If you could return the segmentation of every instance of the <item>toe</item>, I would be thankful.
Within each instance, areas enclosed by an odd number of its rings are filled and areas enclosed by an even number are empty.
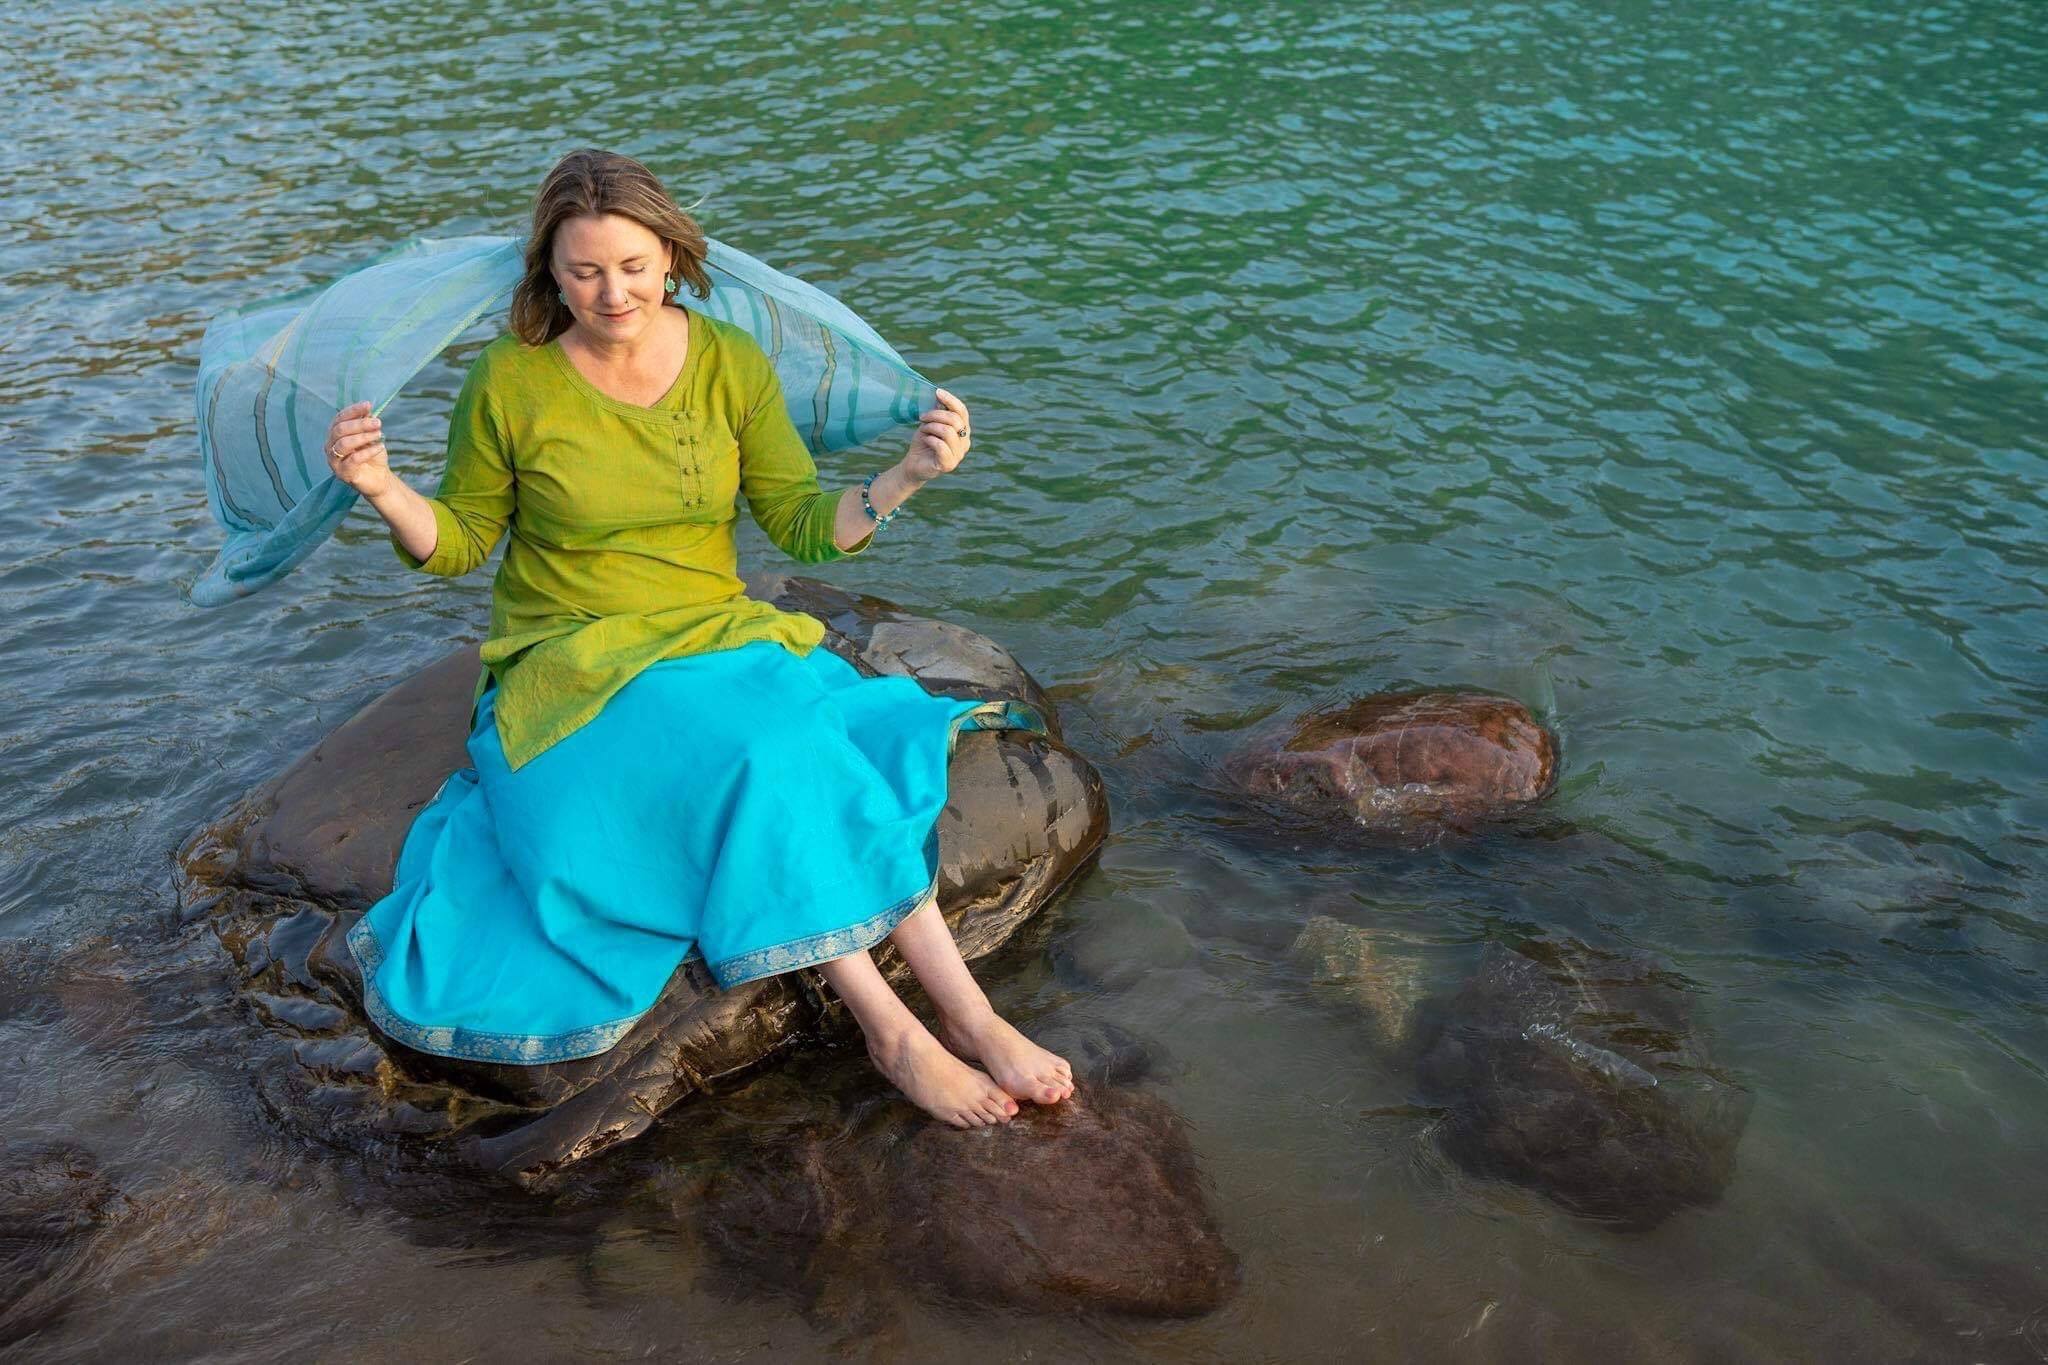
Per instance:
[[[1004,1121],[1015,1106],[1006,1092],[995,1082],[989,1081],[979,1097],[977,1107],[993,1121]]]

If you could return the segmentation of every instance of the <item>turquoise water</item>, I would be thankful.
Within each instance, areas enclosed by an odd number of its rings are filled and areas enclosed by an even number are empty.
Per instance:
[[[1427,6],[818,6],[769,15],[419,0],[402,6],[50,6],[0,17],[11,65],[0,304],[9,324],[0,489],[2,937],[59,950],[105,937],[148,1004],[122,1025],[1,1023],[0,1107],[13,1136],[74,1134],[155,1209],[145,1241],[106,1268],[93,1306],[28,1346],[30,1358],[88,1357],[122,1343],[163,1354],[479,1354],[541,1342],[560,1352],[1266,1358],[1861,1356],[2025,1360],[2048,1356],[2048,1271],[2040,1254],[2048,1109],[2048,548],[2048,34],[2039,5]],[[1158,1043],[1246,1279],[1230,1308],[1186,1325],[998,1317],[912,1304],[889,1335],[845,1340],[773,1294],[735,1303],[700,1286],[701,1253],[620,1213],[574,1245],[456,1209],[470,1242],[423,1237],[368,1177],[278,1131],[223,1053],[243,1027],[206,938],[170,924],[169,850],[379,691],[485,626],[487,574],[448,584],[401,571],[368,511],[282,586],[212,613],[179,598],[213,554],[189,412],[199,334],[219,309],[301,288],[436,226],[513,229],[552,156],[586,142],[642,155],[716,236],[837,293],[974,410],[978,444],[960,473],[920,495],[873,554],[820,575],[990,633],[1056,691],[1072,742],[1103,766],[1116,810],[1110,844],[997,990],[1020,1018],[1106,1017]],[[1540,931],[1659,952],[1695,983],[1698,1014],[1757,1103],[1724,1201],[1625,1238],[1444,1163],[1404,1075],[1385,1070],[1286,957],[1293,927],[1319,912],[1371,927],[1433,983],[1455,981],[1486,940]],[[1383,852],[1247,847],[1201,792],[1211,762],[1254,726],[1340,694],[1452,683],[1512,692],[1559,729],[1567,766],[1542,834]],[[387,414],[406,474],[428,488],[462,350]],[[901,451],[885,442],[826,462],[848,484]]]

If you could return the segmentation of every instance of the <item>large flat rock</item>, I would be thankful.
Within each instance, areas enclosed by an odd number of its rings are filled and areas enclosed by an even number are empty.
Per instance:
[[[379,1035],[361,1014],[361,978],[343,937],[361,913],[390,890],[398,853],[413,819],[450,773],[465,765],[470,696],[480,667],[474,646],[453,651],[373,701],[180,850],[186,914],[206,915],[243,974],[243,992],[271,1057],[259,1074],[272,1107],[310,1132],[333,1140],[405,1134],[527,1184],[639,1133],[684,1098],[756,1068],[786,1048],[836,1027],[839,1010],[813,973],[797,973],[719,992],[698,960],[685,962],[648,1015],[613,1049],[595,1058],[535,1067],[465,1062],[418,1053]],[[963,731],[951,759],[948,803],[939,821],[939,904],[969,960],[992,953],[1074,876],[1100,846],[1109,824],[1105,794],[1094,767],[1059,741],[1057,717],[1043,690],[1002,646],[973,632],[807,579],[759,578],[754,595],[818,616],[827,625],[826,646],[868,675],[910,675],[936,694],[1006,699],[1035,707],[1053,732]],[[884,950],[883,969],[900,978],[902,965]]]

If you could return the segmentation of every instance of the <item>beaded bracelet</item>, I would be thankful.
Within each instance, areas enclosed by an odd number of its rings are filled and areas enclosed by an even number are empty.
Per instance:
[[[864,479],[860,489],[863,508],[874,523],[874,531],[887,526],[901,508],[895,508],[885,515],[876,512],[869,495],[869,489],[877,475],[872,473]]]

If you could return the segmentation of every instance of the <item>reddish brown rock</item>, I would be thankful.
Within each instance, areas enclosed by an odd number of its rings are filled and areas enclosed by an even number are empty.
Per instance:
[[[1141,1092],[1084,1082],[1071,1101],[1047,1108],[1028,1106],[1012,1123],[964,1132],[926,1121],[851,1138],[837,1131],[760,1145],[713,1178],[702,1209],[704,1234],[715,1250],[750,1281],[768,1280],[818,1301],[845,1296],[843,1281],[877,1289],[880,1266],[900,1289],[936,1290],[979,1304],[1043,1311],[1104,1310],[1151,1316],[1194,1316],[1214,1310],[1234,1294],[1240,1272],[1208,1209],[1201,1175],[1181,1118],[1159,1098]]]
[[[893,1204],[901,1220],[898,1252],[914,1272],[968,1299],[1042,1309],[1087,1306],[1155,1316],[1192,1316],[1218,1308],[1237,1287],[1238,1265],[1208,1213],[1196,1162],[1180,1117],[1161,1100],[1142,1093],[1091,1086],[1057,1107],[1028,1106],[1011,1124],[966,1132],[926,1124],[898,1151]]]
[[[1277,742],[1258,743],[1228,761],[1230,776],[1245,792],[1316,816],[1376,828],[1397,828],[1430,822],[1461,826],[1529,804],[1546,796],[1555,783],[1558,757],[1555,740],[1523,705],[1509,698],[1479,693],[1382,693],[1308,713]]]

